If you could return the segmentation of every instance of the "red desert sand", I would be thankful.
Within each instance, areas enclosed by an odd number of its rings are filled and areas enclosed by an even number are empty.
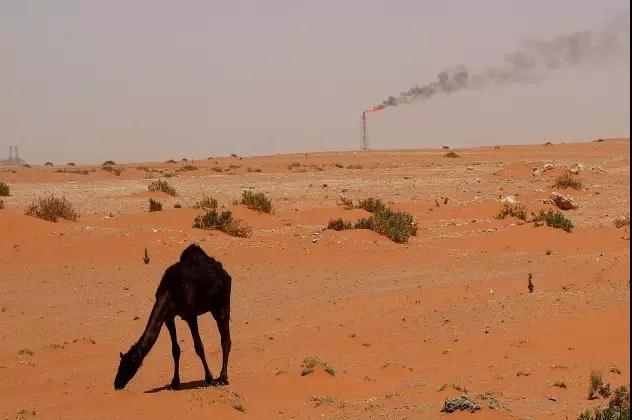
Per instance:
[[[0,180],[10,186],[0,217],[0,419],[328,418],[332,419],[537,418],[575,418],[585,410],[607,405],[607,398],[587,399],[590,373],[597,370],[613,388],[630,383],[630,225],[615,226],[615,221],[630,215],[630,139],[549,145],[486,147],[456,150],[458,158],[446,158],[446,150],[410,150],[300,154],[257,157],[225,157],[194,162],[125,164],[120,175],[97,166],[0,167]],[[138,373],[123,391],[114,391],[113,382],[121,352],[127,351],[144,329],[162,273],[193,242],[223,263],[232,278],[232,345],[228,386],[203,387],[204,374],[184,320],[176,320],[181,351],[180,366],[181,391],[167,390],[173,371],[170,339],[165,327]],[[341,196],[355,201],[372,196],[414,216],[418,231],[407,243],[399,244],[373,231],[358,229],[338,231],[324,229],[332,218],[355,222],[371,213],[341,206]],[[496,219],[508,195],[531,212],[556,208],[547,201],[552,191],[573,197],[579,208],[562,212],[575,225],[571,232],[510,217]],[[229,210],[253,230],[249,238],[232,237],[218,230],[193,229],[193,219],[204,211],[193,207],[205,195],[219,200],[219,210]],[[52,194],[66,197],[79,213],[78,221],[47,222],[24,214],[31,201]],[[207,314],[198,320],[212,374],[219,374],[221,350],[215,321]],[[237,204],[244,190],[263,193],[272,200],[272,214],[260,213]],[[477,413],[441,413],[445,399],[465,394],[482,407]],[[572,166],[582,184],[580,189],[553,189],[554,180]],[[176,195],[148,191],[149,182],[163,178],[176,189]],[[162,202],[163,211],[149,213],[149,197]],[[307,358],[319,359],[312,373],[302,372]],[[147,247],[150,263],[142,262]],[[529,273],[534,289],[528,292]]]

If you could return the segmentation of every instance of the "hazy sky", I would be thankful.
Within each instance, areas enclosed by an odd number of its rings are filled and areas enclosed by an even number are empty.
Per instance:
[[[195,159],[231,153],[248,154],[357,149],[360,144],[360,119],[362,110],[413,86],[433,81],[440,71],[463,63],[473,70],[497,64],[524,39],[545,39],[580,30],[599,28],[609,17],[630,11],[628,0],[554,0],[404,1],[366,0],[170,1],[0,0],[0,157],[7,155],[8,144],[20,144],[21,156],[30,161],[137,161],[186,157]],[[370,143],[373,148],[390,148],[519,143],[541,143],[548,139],[567,140],[629,135],[630,58],[561,69],[542,82],[460,92],[385,110],[369,116]]]

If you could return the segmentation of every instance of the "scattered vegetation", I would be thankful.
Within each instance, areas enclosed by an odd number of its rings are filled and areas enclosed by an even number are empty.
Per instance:
[[[248,167],[247,170],[247,172],[251,173],[252,172],[257,173],[261,173],[262,171],[262,169],[258,168],[254,168]]]
[[[0,200],[0,210],[3,209],[4,209],[4,201],[2,200]]]
[[[39,198],[35,201],[26,209],[25,214],[45,220],[49,221],[56,222],[60,219],[75,221],[78,219],[78,214],[74,209],[71,203],[64,197],[59,198],[52,195],[45,198]]]
[[[109,165],[104,165],[106,166],[102,166],[102,168],[103,170],[113,174],[116,176],[120,176],[123,171],[123,168]]]
[[[551,146],[554,144],[550,141],[546,141],[544,144],[544,146]]]
[[[350,169],[361,169],[363,168],[362,165],[356,164],[352,165],[349,165],[345,168]]]
[[[246,410],[244,405],[240,403],[235,403],[237,404],[233,404],[233,408],[237,410],[237,411],[244,412],[245,414]]]
[[[24,355],[33,356],[34,354],[35,353],[31,350],[27,348],[24,348],[18,351],[19,356],[20,355]]]
[[[351,222],[346,222],[341,218],[337,218],[339,219],[333,219],[329,221],[327,228],[328,229],[339,231],[345,230],[354,228]]]
[[[242,197],[240,204],[244,205],[250,209],[261,212],[266,213],[270,213],[272,209],[272,204],[270,200],[262,193],[254,193],[251,191],[244,191]]]
[[[326,403],[332,404],[336,401],[330,396],[312,396],[309,400],[315,402],[314,408]]]
[[[572,188],[577,190],[581,189],[583,185],[580,179],[576,178],[571,172],[567,172],[556,179],[551,188],[558,188],[565,189]]]
[[[525,207],[519,204],[504,204],[502,208],[496,218],[500,220],[504,219],[508,216],[514,217],[524,221],[528,220],[527,219],[528,215],[527,211]]]
[[[10,194],[10,189],[8,185],[4,182],[0,182],[0,196],[9,196]]]
[[[104,166],[114,166],[117,164],[112,160],[107,160],[101,165]]]
[[[355,207],[352,200],[345,197],[340,197],[340,202],[339,204],[343,206],[345,209],[350,210],[354,208]]]
[[[340,163],[336,163],[335,162],[334,167],[338,168],[342,168],[340,169],[345,168],[343,167],[345,166]]]
[[[334,376],[336,371],[332,366],[316,357],[309,357],[305,358],[301,366],[302,370],[301,372],[301,376],[305,376],[309,374],[313,373],[315,368],[320,367],[327,373],[332,376]]]
[[[144,264],[149,264],[150,260],[148,253],[148,250],[146,246],[144,249],[144,253],[143,260]]]
[[[567,384],[563,381],[555,381],[553,385],[556,387],[560,388],[565,389],[567,388]]]
[[[384,202],[376,198],[371,197],[364,199],[360,200],[357,207],[365,210],[371,213],[375,213],[384,211],[388,208]]]
[[[602,374],[596,371],[591,371],[590,378],[588,394],[588,399],[595,399],[599,395],[606,398],[611,394],[610,388],[610,384],[604,384]]]
[[[448,158],[456,158],[461,157],[458,154],[451,150],[444,155],[444,156]]]
[[[539,214],[534,217],[533,221],[537,223],[540,222],[545,222],[548,226],[556,228],[561,229],[567,232],[571,232],[574,227],[572,221],[565,216],[562,212],[550,210],[547,211],[543,209],[539,210]]]
[[[22,167],[26,168],[30,168],[33,167],[29,164],[23,164]]]
[[[355,226],[356,229],[369,229],[381,234],[398,243],[403,243],[407,242],[410,236],[416,236],[417,231],[417,227],[411,214],[403,211],[396,211],[389,208],[384,210],[375,212],[369,219],[360,219]]]
[[[213,167],[209,169],[211,170],[211,171],[220,173],[224,171],[223,170],[221,167]]]
[[[534,289],[535,289],[534,285],[532,281],[533,277],[532,273],[529,273],[528,276],[528,289],[529,293],[533,293]]]
[[[173,164],[177,163],[174,159],[170,159],[168,160],[164,163]]]
[[[204,195],[202,199],[199,201],[197,201],[193,207],[197,209],[216,209],[218,205],[218,201],[214,198]]]
[[[149,184],[148,189],[150,191],[161,191],[166,193],[172,196],[176,196],[176,192],[175,188],[171,186],[168,182],[161,180],[156,180]]]
[[[174,203],[174,208],[182,208],[181,204],[177,203],[175,205]]]
[[[70,162],[66,164],[68,165],[66,166],[74,166],[72,167],[76,166],[74,162]]]
[[[615,219],[614,223],[617,228],[619,228],[630,225],[630,215],[629,213],[624,216],[616,219]]]
[[[177,169],[177,172],[182,172],[195,171],[199,169],[195,166],[191,165],[185,165]]]
[[[59,173],[67,173],[74,174],[87,175],[91,172],[89,170],[85,169],[84,170],[78,169],[58,169],[54,172]]]
[[[230,156],[235,158],[239,156],[238,155],[234,153],[231,153]]]
[[[620,386],[615,390],[611,399],[607,407],[601,408],[595,408],[592,413],[588,410],[582,413],[578,418],[578,420],[630,420],[630,392],[626,386]]]
[[[162,211],[162,204],[160,201],[149,198],[149,211],[151,212]]]
[[[49,161],[47,162],[46,162],[44,166],[53,166],[53,163]]]
[[[239,219],[233,219],[231,211],[225,211],[218,213],[216,209],[208,209],[204,215],[195,217],[193,225],[194,228],[210,230],[219,230],[229,235],[237,237],[246,237],[250,236],[251,231],[250,227],[245,224]]]

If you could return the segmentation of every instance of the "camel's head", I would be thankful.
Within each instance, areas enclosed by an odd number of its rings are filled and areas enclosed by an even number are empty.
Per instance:
[[[126,354],[120,353],[120,363],[114,382],[114,388],[117,390],[122,390],[137,372],[142,363],[142,357],[139,349],[132,347]]]

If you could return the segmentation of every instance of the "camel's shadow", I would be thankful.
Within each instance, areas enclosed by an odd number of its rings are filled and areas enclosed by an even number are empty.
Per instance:
[[[182,382],[177,390],[172,390],[170,385],[166,385],[161,387],[151,389],[143,392],[146,393],[156,393],[164,391],[179,391],[195,389],[204,388],[209,387],[205,380],[195,380],[197,381]]]

